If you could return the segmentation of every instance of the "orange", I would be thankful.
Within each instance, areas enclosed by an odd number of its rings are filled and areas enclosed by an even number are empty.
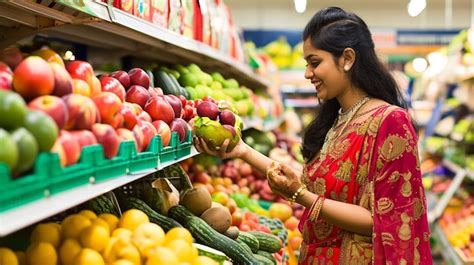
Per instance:
[[[135,209],[132,209],[128,210],[124,213],[123,214],[119,221],[118,226],[122,228],[126,228],[132,231],[132,232],[140,225],[144,223],[148,223],[150,222],[148,216],[143,212],[139,210]]]
[[[86,248],[89,248],[95,250],[99,252],[105,249],[109,240],[109,232],[107,227],[107,229],[102,226],[98,225],[91,225],[82,230],[82,231],[80,235],[80,241],[82,246]]]
[[[270,206],[269,211],[270,217],[275,218],[277,218],[284,222],[292,216],[293,214],[292,208],[288,205],[283,203],[274,203]]]
[[[26,255],[26,260],[28,265],[56,265],[58,257],[56,251],[54,247],[51,243],[41,242],[37,242],[32,244],[27,248]]]
[[[88,248],[83,248],[77,255],[74,259],[73,264],[74,265],[103,265],[105,264],[103,259],[101,255],[96,251]]]
[[[91,221],[86,217],[82,215],[75,214],[69,216],[64,219],[62,224],[63,238],[79,238],[79,236],[82,230],[87,227],[91,225]]]
[[[14,252],[10,249],[6,248],[0,248],[0,264],[3,265],[18,265],[19,263],[18,259]]]
[[[177,239],[182,239],[188,243],[191,244],[193,243],[193,238],[191,234],[186,228],[180,227],[175,227],[168,231],[165,236],[165,243]]]
[[[51,243],[56,249],[59,245],[61,240],[61,236],[60,231],[57,227],[57,225],[53,223],[42,223],[44,224],[40,224],[36,225],[32,233],[31,238],[31,242],[46,242]]]
[[[69,238],[64,241],[61,245],[58,251],[59,253],[59,259],[61,263],[65,265],[69,265],[73,263],[74,258],[82,249],[82,248],[79,242],[75,239]]]

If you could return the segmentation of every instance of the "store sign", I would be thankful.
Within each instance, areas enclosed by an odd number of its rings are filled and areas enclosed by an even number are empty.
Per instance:
[[[372,29],[371,31],[372,35],[373,43],[374,41],[375,48],[384,48],[393,47],[397,46],[397,34],[396,30],[391,30],[385,29],[387,30]]]
[[[453,37],[454,37],[458,34],[460,30],[449,30],[437,31],[433,30],[425,31],[418,31],[399,30],[397,33],[397,44],[400,45],[445,45],[449,44]]]

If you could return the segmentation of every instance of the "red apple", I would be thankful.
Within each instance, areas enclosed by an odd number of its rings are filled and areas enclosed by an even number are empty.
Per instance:
[[[128,73],[128,74],[130,78],[130,85],[139,85],[143,87],[148,89],[150,86],[150,79],[146,72],[143,70],[139,68],[132,68]]]
[[[218,106],[214,103],[210,101],[204,101],[198,105],[197,108],[197,114],[201,117],[207,117],[211,119],[212,120],[216,120],[219,113],[219,109]]]
[[[13,87],[15,91],[16,91],[26,99],[32,99],[39,96],[44,95],[49,95],[53,91],[54,85],[54,76],[53,71],[47,62],[41,58],[37,56],[30,56],[21,62],[15,69],[13,77]]]
[[[122,106],[120,110],[120,114],[122,115],[124,120],[123,125],[126,128],[130,130],[133,130],[138,121],[138,118],[136,114],[135,115],[135,110],[133,106],[130,103],[126,104],[128,102],[125,102]]]
[[[165,97],[154,97],[149,100],[145,106],[144,110],[149,113],[153,121],[154,120],[162,120],[169,124],[172,122],[175,116],[174,111],[170,104],[163,98]]]
[[[94,134],[97,140],[103,147],[105,157],[110,159],[116,156],[118,152],[120,142],[119,137],[113,127],[107,124],[94,124],[92,127],[92,131]]]
[[[95,76],[94,71],[92,67],[88,62],[77,60],[66,63],[66,68],[67,70],[73,79],[79,79],[85,81],[89,86],[90,87],[94,87],[93,78]]]
[[[62,67],[64,68],[65,67],[64,62],[60,56],[54,51],[48,48],[42,48],[40,49],[35,51],[30,54],[33,55],[38,56],[40,57],[49,63],[53,62],[58,64]]]
[[[189,121],[196,116],[196,110],[193,106],[187,105],[185,105],[183,111],[182,118],[187,121]]]
[[[2,62],[0,62],[0,89],[9,90],[13,89],[12,88],[12,85],[13,73],[9,66]]]
[[[141,152],[143,149],[144,139],[144,135],[141,129],[137,124],[133,129],[132,132],[134,137],[136,141],[137,147],[137,152]]]
[[[142,111],[137,117],[138,117],[138,120],[146,121],[148,122],[152,122],[152,118],[151,117],[146,111]]]
[[[120,100],[118,96],[113,93],[109,92],[102,92],[96,96],[92,98],[99,111],[102,123],[105,123],[111,125],[114,120],[119,112],[122,106],[122,102]],[[122,121],[123,123],[123,116]]]
[[[10,68],[14,70],[21,62],[23,60],[23,56],[21,51],[16,47],[9,47],[0,51],[0,61],[5,62]]]
[[[95,76],[92,79],[93,86],[91,87],[90,88],[90,96],[93,97],[97,95],[102,92],[102,88],[100,80]]]
[[[228,110],[224,110],[220,112],[219,117],[219,122],[224,125],[228,125],[233,126],[235,125],[236,118],[234,113]]]
[[[78,130],[76,131],[70,131],[70,132],[75,138],[75,139],[79,144],[81,148],[81,149],[86,146],[97,144],[97,140],[92,132],[88,130]]]
[[[141,86],[137,85],[132,85],[129,89],[126,94],[126,101],[128,102],[135,103],[139,105],[143,108],[144,108],[146,103],[147,103],[151,96],[148,90]]]
[[[100,78],[102,89],[102,91],[107,92],[111,92],[115,94],[119,97],[122,102],[124,102],[126,93],[124,88],[120,82],[116,79],[112,77],[107,76],[103,76]]]
[[[126,90],[130,87],[130,77],[127,72],[120,70],[118,71],[112,72],[109,76],[117,79],[122,85]]]
[[[181,115],[183,106],[181,101],[178,97],[174,95],[168,94],[169,95],[164,95],[165,100],[171,105],[173,109],[175,114],[175,118],[181,118]]]
[[[91,93],[91,89],[89,85],[86,81],[79,79],[72,78],[73,89],[73,93],[75,94],[79,94],[88,97],[90,97]]]
[[[50,66],[53,71],[54,77],[54,88],[52,94],[61,97],[65,95],[70,94],[73,92],[73,83],[72,79],[70,75],[65,68],[57,63],[52,62],[48,64],[50,65]]]
[[[148,90],[151,96],[151,97],[158,96],[163,96],[164,94],[161,88],[157,87],[150,87]]]
[[[68,110],[68,120],[64,128],[68,130],[73,129],[80,130],[85,129],[90,130],[93,124],[100,120],[100,115],[94,102],[90,98],[77,94],[70,94],[63,97],[62,98],[66,105]]]
[[[28,108],[41,111],[47,114],[53,118],[59,129],[62,129],[68,120],[68,111],[66,105],[62,99],[58,97],[46,95],[47,96],[41,96],[31,101],[28,105]]]
[[[65,130],[61,130],[58,140],[62,146],[65,153],[66,159],[66,166],[76,164],[80,157],[81,148],[75,137],[72,134]]]
[[[169,126],[164,121],[160,120],[157,120],[152,123],[155,128],[156,128],[157,132],[161,137],[163,145],[164,146],[168,146],[171,138],[171,130]]]
[[[61,166],[65,167],[67,163],[67,160],[65,152],[63,147],[59,140],[60,139],[56,139],[56,140],[52,148],[51,147],[51,152],[53,153],[57,153],[59,158],[59,163],[60,161]]]
[[[118,128],[120,129],[116,129],[116,131],[118,135],[120,140],[123,141],[133,141],[137,150],[138,150],[138,144],[133,132],[125,128]]]
[[[157,133],[156,128],[149,122],[144,121],[140,121],[137,125],[141,130],[143,132],[144,138],[142,146],[142,151],[144,151],[148,150],[148,146],[151,140]]]
[[[186,140],[188,132],[188,128],[187,124],[184,120],[180,118],[177,118],[173,120],[170,125],[170,128],[172,132],[176,132],[178,133],[180,142],[184,142]]]
[[[182,95],[178,95],[177,97],[179,98],[182,104],[183,109],[185,105],[186,106],[188,103],[187,99]]]

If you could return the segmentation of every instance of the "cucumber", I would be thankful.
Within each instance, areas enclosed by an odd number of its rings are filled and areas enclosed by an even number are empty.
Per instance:
[[[169,74],[168,75],[168,76],[170,80],[173,85],[175,93],[174,95],[183,95],[184,97],[183,92],[184,88],[182,88],[177,79],[173,75]]]
[[[103,213],[108,213],[112,214],[116,216],[119,216],[119,214],[114,203],[105,195],[101,195],[87,202],[86,201],[85,208],[86,208],[91,210],[97,214],[98,215],[102,214]]]
[[[247,232],[240,232],[238,238],[238,239],[248,245],[252,252],[255,253],[259,250],[260,247],[259,242],[257,238],[251,234]]]
[[[238,243],[247,251],[248,255],[249,255],[253,254],[251,249],[250,248],[246,243],[241,240],[237,239],[236,242]]]
[[[254,254],[255,260],[256,258],[259,262],[259,264],[264,265],[274,265],[274,263],[270,260],[265,257],[261,256],[257,254]]]
[[[265,251],[272,253],[276,253],[277,252],[283,247],[281,242],[279,238],[273,235],[268,234],[261,232],[255,231],[251,231],[250,234],[256,237],[259,242],[259,249]]]
[[[274,265],[278,264],[277,263],[277,262],[274,256],[270,253],[262,250],[258,250],[256,254],[260,256],[262,256],[273,262]]]
[[[188,217],[195,216],[194,214],[185,207],[181,205],[177,205],[172,207],[168,210],[168,216],[173,219],[177,221],[184,226],[187,227],[186,222],[186,218]]]
[[[166,216],[160,214],[156,212],[147,205],[146,203],[139,199],[131,197],[127,197],[126,200],[127,201],[126,205],[127,209],[132,209],[132,208],[140,210],[144,212],[149,218],[151,222],[156,224],[163,228],[164,231],[166,232],[175,227],[181,227],[180,223],[177,222],[173,219]]]
[[[161,88],[162,89],[164,94],[175,94],[175,88],[169,76],[165,72],[161,71],[156,71],[155,74],[154,79],[155,77],[155,86],[157,86]]]

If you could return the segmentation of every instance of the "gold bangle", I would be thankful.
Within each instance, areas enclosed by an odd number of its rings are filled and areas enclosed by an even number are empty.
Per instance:
[[[315,205],[310,213],[310,221],[316,222],[322,209],[325,197],[319,196],[315,203]]]
[[[306,188],[303,184],[292,196],[291,198],[288,198],[288,201],[293,202],[295,202],[298,197],[304,192],[306,191]]]

